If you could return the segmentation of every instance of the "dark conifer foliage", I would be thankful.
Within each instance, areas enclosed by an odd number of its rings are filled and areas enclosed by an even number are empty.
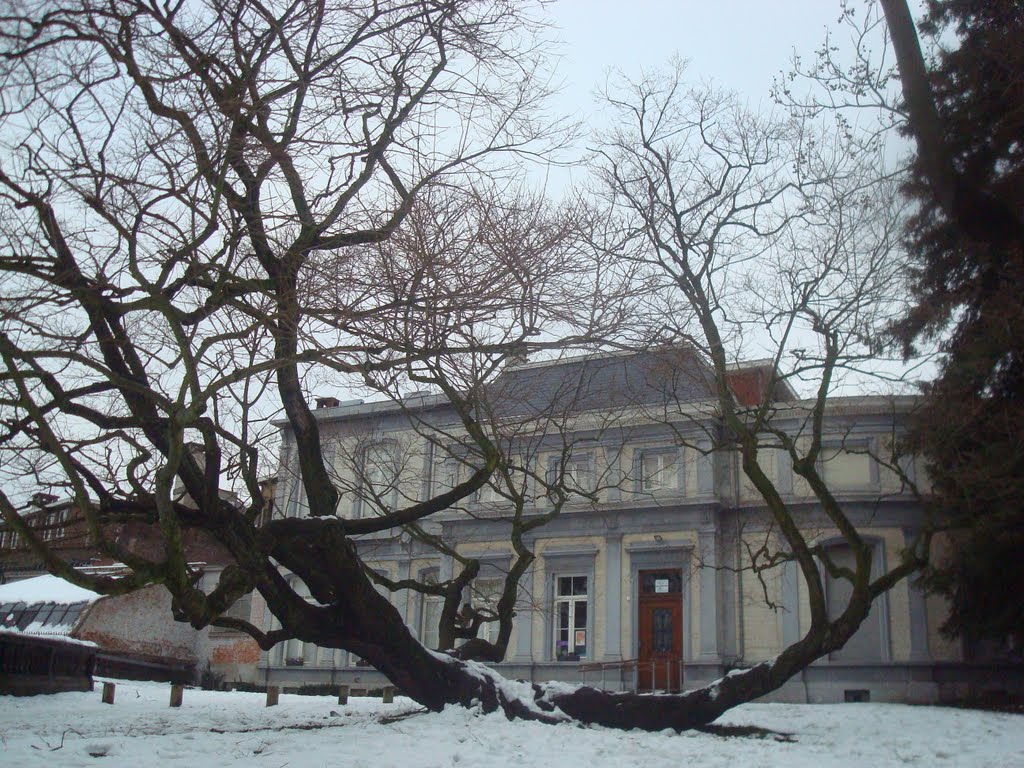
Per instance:
[[[1024,143],[1024,3],[1014,0],[932,0],[919,30],[939,44],[930,69],[930,85],[954,182],[951,195],[935,177],[933,162],[922,145],[912,109],[908,132],[918,137],[919,152],[909,189],[921,207],[911,225],[910,242],[918,260],[915,307],[898,330],[908,349],[916,342],[941,337],[945,355],[940,377],[926,389],[929,399],[915,435],[916,447],[928,456],[940,510],[958,530],[950,554],[936,562],[926,577],[930,587],[952,599],[952,614],[945,628],[956,635],[1002,637],[1024,631],[1024,610],[1018,597],[1024,584],[1024,235]]]

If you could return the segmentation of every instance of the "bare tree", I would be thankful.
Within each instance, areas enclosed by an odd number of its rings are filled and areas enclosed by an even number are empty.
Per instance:
[[[834,373],[865,358],[886,280],[886,221],[846,183],[842,168],[821,168],[820,138],[746,115],[708,93],[679,102],[681,81],[642,84],[617,102],[636,125],[613,136],[602,153],[610,207],[602,226],[620,226],[622,248],[602,252],[584,275],[578,266],[600,227],[578,210],[553,211],[513,193],[509,159],[550,152],[566,134],[537,118],[546,83],[532,20],[511,3],[472,2],[162,4],[116,0],[103,3],[9,3],[0,19],[3,83],[0,177],[4,284],[0,333],[3,473],[8,481],[26,474],[72,493],[99,551],[124,563],[129,574],[116,580],[75,571],[18,515],[11,497],[0,491],[0,512],[55,574],[107,595],[163,583],[183,621],[246,631],[265,649],[289,638],[350,651],[376,667],[414,699],[434,709],[458,702],[552,723],[570,717],[622,727],[691,727],[781,685],[790,675],[851,636],[875,597],[917,566],[917,553],[884,576],[870,576],[868,548],[815,468]],[[507,647],[516,581],[533,557],[522,534],[593,490],[575,482],[569,419],[557,409],[542,415],[555,441],[529,443],[538,419],[506,418],[504,393],[483,394],[510,356],[558,344],[592,342],[636,307],[636,295],[654,302],[641,316],[662,322],[649,339],[687,342],[704,355],[716,386],[717,416],[790,548],[812,592],[812,632],[771,662],[675,698],[532,686],[532,697],[456,656],[501,657]],[[340,488],[308,401],[309,385],[341,377],[395,398],[422,384],[442,393],[458,417],[452,458],[465,460],[452,486],[424,499],[358,483],[377,512],[354,520],[338,515]],[[515,559],[494,607],[456,616],[475,571],[471,558],[450,583],[419,586],[444,599],[442,646],[468,638],[460,653],[443,658],[422,647],[384,596],[352,537],[400,529],[428,538],[424,520],[465,501],[488,484],[510,504]],[[779,334],[775,363],[791,354],[796,376],[821,373],[805,422],[809,443],[774,427],[772,401],[742,408],[727,385],[727,345],[758,323]],[[765,440],[784,448],[856,555],[855,569],[844,568],[808,542],[757,459]],[[288,423],[306,516],[266,520],[259,484],[269,418],[280,409]],[[214,590],[203,592],[185,546],[186,532],[199,530],[214,538],[233,558]],[[105,535],[107,523],[128,521],[151,525],[162,537],[160,556],[145,556]],[[835,620],[825,612],[817,558],[854,587],[849,608]],[[267,631],[225,613],[239,598],[257,589],[281,626]],[[749,297],[756,259],[778,269],[780,286]],[[531,493],[549,496],[552,512],[538,519],[522,515]],[[218,493],[226,475],[251,499],[241,510]],[[848,239],[848,217],[861,215],[874,240]],[[798,353],[792,342],[798,327],[814,335],[819,351]],[[539,469],[529,454],[553,446],[552,471]],[[497,621],[497,642],[474,642],[483,623]],[[403,458],[373,456],[377,469]]]
[[[701,354],[711,374],[716,420],[723,431],[707,430],[709,450],[735,450],[744,476],[764,501],[770,534],[749,550],[747,567],[759,575],[785,561],[795,562],[807,586],[811,616],[808,632],[772,660],[732,674],[708,689],[687,693],[678,702],[630,703],[629,715],[593,714],[599,699],[581,694],[577,702],[558,700],[561,708],[613,725],[633,716],[668,725],[687,712],[691,722],[708,721],[727,709],[777,689],[796,672],[848,642],[867,615],[873,600],[925,565],[930,537],[927,525],[901,561],[883,573],[872,572],[871,548],[823,475],[831,400],[845,375],[879,376],[880,336],[900,310],[905,277],[897,243],[903,218],[896,189],[878,181],[879,156],[849,151],[840,134],[824,131],[814,123],[751,114],[726,94],[685,84],[679,65],[669,73],[621,83],[605,96],[619,118],[614,128],[598,142],[599,187],[621,236],[611,245],[657,287],[652,297],[661,307],[653,337],[666,341],[685,341]],[[782,451],[852,555],[852,566],[837,562],[815,539],[802,504],[789,501],[765,462],[774,449]],[[768,351],[771,375],[756,398],[739,398],[729,376],[736,362],[758,349]],[[849,582],[850,597],[840,614],[828,611],[825,576]],[[780,403],[775,395],[782,384],[810,394],[798,403]],[[908,481],[892,443],[886,455],[874,455]]]
[[[538,332],[549,278],[520,258],[524,239],[550,246],[532,207],[515,222],[512,202],[493,218],[471,264],[454,273],[451,261],[399,262],[374,247],[396,233],[417,238],[414,209],[425,190],[463,189],[515,182],[511,158],[547,154],[567,136],[563,127],[538,119],[546,78],[532,18],[506,3],[174,4],[116,3],[7,4],[3,16],[3,256],[3,464],[9,480],[27,474],[72,493],[99,551],[126,564],[130,575],[117,579],[86,576],[70,567],[20,518],[10,497],[0,496],[4,517],[59,576],[109,595],[160,582],[171,592],[178,615],[198,628],[212,624],[246,630],[265,648],[289,637],[347,648],[376,665],[412,695],[431,706],[480,698],[480,681],[428,654],[408,633],[396,612],[373,589],[349,535],[406,524],[451,505],[482,486],[498,461],[494,455],[448,492],[378,518],[348,525],[335,517],[338,499],[303,382],[343,374],[386,391],[423,361],[462,353],[508,355]],[[275,408],[282,408],[295,436],[308,519],[268,521],[262,528],[261,450]],[[183,542],[188,530],[205,530],[235,559],[211,593],[200,591]],[[144,557],[105,535],[106,522],[135,521],[156,527],[165,543],[163,557]],[[224,613],[241,595],[256,588],[283,625],[269,634]],[[219,497],[220,481],[227,474],[252,500],[241,511]],[[415,314],[432,319],[414,334],[394,335],[396,324]],[[318,604],[307,602],[282,575],[279,564],[298,576]],[[444,209],[451,218],[463,217],[484,189]],[[179,483],[192,501],[185,505],[173,488]]]

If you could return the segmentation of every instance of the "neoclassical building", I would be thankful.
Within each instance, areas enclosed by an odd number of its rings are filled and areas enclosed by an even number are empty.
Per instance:
[[[526,503],[516,507],[500,487],[488,487],[459,507],[431,517],[425,528],[451,548],[444,553],[405,533],[366,535],[357,545],[373,569],[390,579],[448,580],[459,565],[457,556],[477,558],[482,566],[468,599],[485,606],[495,597],[514,558],[508,535],[515,520],[547,515],[552,519],[524,536],[537,558],[520,583],[511,641],[501,671],[512,678],[589,682],[613,689],[677,689],[717,678],[729,670],[766,660],[800,637],[810,624],[806,587],[793,562],[755,573],[749,565],[781,545],[761,499],[740,469],[712,406],[713,381],[692,353],[680,349],[659,353],[611,354],[508,367],[490,390],[490,418],[506,426],[506,447],[529,472],[521,477]],[[444,491],[473,469],[450,403],[438,396],[417,393],[400,403],[320,400],[315,411],[342,495],[338,515],[357,518]],[[940,636],[944,605],[905,580],[877,600],[868,619],[846,647],[811,666],[774,695],[788,701],[898,700],[929,701],[958,692],[979,670],[962,663],[961,646]],[[854,397],[833,399],[827,411],[821,469],[828,485],[871,545],[876,573],[895,563],[922,523],[922,507],[906,481],[921,473],[914,463],[883,460],[901,429],[911,398]],[[262,654],[258,667],[246,674],[256,681],[289,687],[343,683],[373,686],[383,679],[349,654],[290,641]],[[766,444],[760,460],[809,537],[840,563],[851,556],[782,450]],[[403,589],[388,595],[414,633],[430,646],[436,643],[440,598]],[[276,506],[286,516],[306,514],[290,433],[284,424]],[[773,427],[798,434],[807,428],[808,405],[783,384],[772,391]],[[753,363],[731,371],[729,383],[739,401],[752,403],[764,396],[770,370]],[[844,604],[848,585],[828,577],[826,585],[830,610]],[[253,618],[269,628],[273,620],[254,595]],[[568,496],[555,516],[552,484],[565,488]],[[497,632],[497,624],[484,624],[481,633]]]

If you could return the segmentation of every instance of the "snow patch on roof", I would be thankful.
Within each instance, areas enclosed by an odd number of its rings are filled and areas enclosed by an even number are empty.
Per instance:
[[[21,602],[30,605],[49,602],[66,605],[82,602],[93,602],[102,596],[97,593],[80,587],[53,575],[45,575],[6,584],[0,586],[0,603]]]

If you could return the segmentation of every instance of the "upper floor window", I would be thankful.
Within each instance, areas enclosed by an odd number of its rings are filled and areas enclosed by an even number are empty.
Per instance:
[[[820,453],[819,468],[824,482],[833,490],[873,489],[878,483],[877,466],[869,451],[871,445],[866,441],[856,443],[847,442],[841,445],[824,445]]]
[[[491,480],[479,489],[477,496],[478,502],[488,504],[501,502],[504,498],[494,484],[496,481],[493,474]]]
[[[574,454],[566,458],[559,456],[549,458],[547,475],[549,486],[553,489],[560,486],[568,493],[589,494],[595,490],[596,482],[594,467],[594,457],[591,452]]]
[[[367,503],[373,509],[390,510],[395,509],[398,503],[398,485],[400,470],[400,458],[397,445],[389,442],[373,444],[365,449],[363,459],[364,508]]]
[[[460,476],[461,464],[455,457],[447,456],[434,461],[433,468],[434,478],[434,493],[437,495],[451,491],[460,481]]]
[[[248,622],[252,621],[251,612],[252,614],[252,591],[236,600],[228,609],[225,613],[226,616],[242,620]]]
[[[651,493],[662,491],[679,490],[681,486],[679,453],[677,449],[649,449],[641,451],[637,463],[639,489],[644,492]]]

